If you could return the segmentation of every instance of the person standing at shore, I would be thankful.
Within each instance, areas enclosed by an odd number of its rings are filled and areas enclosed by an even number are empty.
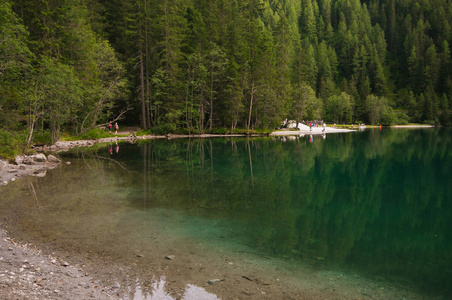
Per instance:
[[[326,130],[326,124],[324,121],[323,126],[323,130],[321,131],[325,132]]]
[[[118,123],[116,121],[114,128],[115,126],[115,134],[117,134],[119,127]]]
[[[110,121],[108,125],[109,133],[111,134],[112,129],[112,125]]]

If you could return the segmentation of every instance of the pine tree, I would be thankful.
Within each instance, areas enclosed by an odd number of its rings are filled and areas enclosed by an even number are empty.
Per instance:
[[[437,86],[438,77],[439,73],[439,63],[435,45],[431,45],[427,50],[425,56],[424,79],[426,87],[432,86],[430,87],[436,88]]]
[[[447,94],[452,95],[452,75],[451,52],[449,43],[445,40],[442,44],[442,52],[439,59],[439,79],[440,77],[439,83],[438,92]]]
[[[302,31],[310,41],[310,42],[314,42],[316,39],[317,35],[316,22],[316,18],[314,13],[313,0],[303,0],[303,11],[301,21],[302,19],[302,25],[303,31]]]

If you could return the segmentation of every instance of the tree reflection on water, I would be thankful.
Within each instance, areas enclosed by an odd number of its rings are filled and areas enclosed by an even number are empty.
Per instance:
[[[451,172],[451,129],[444,128],[415,130],[371,130],[350,134],[329,134],[327,140],[317,135],[312,144],[308,137],[286,138],[284,143],[278,138],[252,138],[186,139],[140,141],[137,145],[121,144],[121,150],[111,157],[105,147],[77,149],[62,155],[64,159],[78,161],[71,170],[54,170],[34,187],[38,196],[44,191],[55,194],[80,189],[80,183],[92,198],[81,198],[66,205],[57,204],[69,214],[83,214],[81,207],[89,206],[89,202],[105,196],[118,201],[102,202],[97,209],[103,213],[133,208],[144,212],[159,208],[182,211],[195,217],[219,220],[224,224],[224,232],[217,232],[204,238],[215,239],[224,238],[232,243],[244,244],[266,256],[300,260],[324,268],[345,268],[391,280],[408,282],[431,292],[451,293],[452,247],[452,215]],[[185,235],[196,235],[198,223],[185,224]],[[121,220],[109,218],[106,222],[118,222],[104,228],[120,227]],[[48,196],[47,202],[60,200]]]

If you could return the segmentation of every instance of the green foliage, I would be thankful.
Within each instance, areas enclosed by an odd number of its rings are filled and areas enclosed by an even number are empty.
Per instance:
[[[293,91],[293,102],[290,110],[294,113],[293,117],[299,122],[303,120],[321,119],[323,105],[321,99],[316,97],[315,92],[309,85],[304,82],[301,82],[300,85],[296,85]]]
[[[151,129],[145,129],[139,128],[136,133],[136,136],[141,136],[151,134]]]
[[[12,159],[18,155],[22,154],[25,148],[25,140],[24,136],[16,132],[13,133],[2,129],[0,129],[0,157],[7,159]]]
[[[92,129],[78,136],[76,136],[78,140],[79,139],[93,139],[91,140],[97,139],[109,137],[111,137],[111,134],[108,132],[104,130],[97,128],[93,129]]]
[[[170,123],[164,123],[154,127],[150,130],[150,134],[163,135],[170,133],[177,133],[177,129],[175,125]]]
[[[62,129],[73,134],[88,130],[116,117],[126,109],[135,108],[125,115],[129,122],[140,123],[143,128],[156,127],[156,132],[208,132],[216,128],[272,128],[286,118],[323,118],[345,122],[371,118],[368,96],[389,97],[397,107],[407,110],[411,122],[446,123],[449,118],[440,107],[442,94],[452,100],[451,28],[447,17],[452,15],[452,8],[447,0],[420,5],[414,0],[374,1],[305,0],[301,1],[223,1],[186,0],[168,1],[146,0],[124,1],[118,0],[4,1],[0,7],[0,123],[13,130],[28,129],[27,143],[33,142],[37,125],[50,130],[52,143],[57,140]],[[396,122],[387,106],[379,115],[388,123]],[[305,85],[310,87],[309,97],[301,97]]]
[[[20,19],[13,13],[11,2],[3,0],[0,6],[0,83],[4,76],[18,76],[22,70],[27,67],[31,54],[26,44],[27,42],[27,32],[24,26],[20,23]]]
[[[390,125],[392,124],[397,120],[392,109],[388,104],[388,100],[384,97],[380,97],[372,95],[369,95],[366,99],[365,104],[368,123],[374,125],[382,124],[383,125]]]
[[[405,125],[409,124],[409,119],[408,115],[404,113],[399,113],[401,114],[396,114],[396,118],[395,123],[401,125]]]
[[[219,134],[223,135],[228,134],[230,133],[230,129],[226,128],[215,128],[209,133],[215,134]]]
[[[351,96],[344,92],[339,95],[335,95],[331,96],[326,100],[325,105],[325,120],[329,122],[340,123],[338,124],[345,123],[350,123],[353,117],[352,112],[353,102]]]
[[[449,114],[441,114],[440,117],[440,124],[441,124],[445,126],[452,126],[452,113],[447,113]]]
[[[52,143],[51,138],[51,134],[50,130],[47,130],[43,131],[38,131],[34,134],[34,138],[33,141],[37,144],[43,144],[48,145]]]
[[[94,128],[83,133],[84,134],[75,135],[65,132],[61,133],[60,140],[68,141],[83,140],[93,140],[112,137],[112,133],[111,135],[108,131],[98,128]],[[49,137],[51,136],[48,133]]]
[[[26,87],[24,80],[26,74],[30,67],[30,60],[34,57],[27,47],[28,37],[28,32],[18,16],[12,11],[12,5],[10,1],[1,1],[0,6],[0,127],[10,130],[20,131],[24,130],[21,122],[23,121],[22,111],[21,94]]]

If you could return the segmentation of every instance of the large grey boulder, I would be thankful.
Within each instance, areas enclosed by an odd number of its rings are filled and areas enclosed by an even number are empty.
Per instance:
[[[39,163],[40,162],[46,162],[47,160],[46,156],[42,153],[37,153],[39,154],[35,154],[31,156],[34,161]]]
[[[45,163],[47,160],[46,156],[42,153],[37,153],[39,154],[35,154],[28,156],[24,157],[23,162],[25,164],[29,165],[33,165],[37,163]],[[17,161],[16,162],[17,164]]]

